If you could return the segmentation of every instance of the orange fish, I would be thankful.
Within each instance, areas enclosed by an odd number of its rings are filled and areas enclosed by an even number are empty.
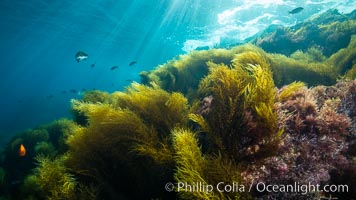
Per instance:
[[[19,156],[24,157],[26,154],[26,150],[23,144],[21,144],[18,151],[19,155]]]

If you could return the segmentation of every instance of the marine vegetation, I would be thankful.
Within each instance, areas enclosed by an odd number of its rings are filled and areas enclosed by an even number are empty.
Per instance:
[[[215,49],[193,52],[178,57],[148,72],[141,72],[141,83],[134,82],[123,91],[109,93],[97,90],[85,92],[82,99],[71,100],[72,119],[63,119],[19,133],[9,142],[0,156],[0,199],[288,199],[311,199],[328,198],[351,199],[356,195],[356,88],[355,71],[355,36],[346,37],[338,49],[326,50],[313,43],[302,48],[290,49],[286,52],[273,53],[264,46],[259,47],[247,44],[228,49]],[[291,192],[281,193],[259,192],[256,184],[260,182],[275,185],[287,185],[292,183],[321,185],[334,184],[348,184],[349,192],[322,193],[318,192]],[[294,36],[310,36],[309,30],[324,30],[329,33],[335,27],[348,33],[353,22],[340,20],[332,24],[317,25],[309,24],[295,29]],[[232,187],[236,191],[230,192],[222,191]],[[327,41],[340,37],[339,32]],[[261,45],[268,39],[260,37]]]
[[[277,86],[282,86],[291,83],[295,81],[301,81],[306,83],[311,86],[321,84],[328,85],[335,84],[337,76],[336,69],[331,65],[326,62],[309,62],[305,59],[302,61],[296,60],[287,56],[279,54],[273,54],[270,56],[271,60],[271,67],[274,74],[274,80]]]
[[[355,115],[353,114],[355,107],[355,95],[354,93],[356,81],[350,82],[340,82],[335,86],[330,87],[320,86],[309,89],[302,87],[286,100],[280,103],[278,107],[279,113],[285,113],[280,120],[283,122],[285,129],[284,138],[276,155],[266,159],[261,170],[262,165],[257,165],[248,170],[243,173],[245,178],[253,179],[257,181],[256,177],[259,177],[258,181],[265,181],[274,184],[287,184],[291,182],[319,184],[324,185],[328,183],[333,183],[336,179],[340,185],[341,182],[348,183],[350,193],[329,194],[333,196],[344,197],[349,197],[354,196],[355,186],[355,182],[350,181],[350,179],[345,177],[341,178],[340,174],[348,173],[350,177],[354,177],[355,163],[347,153],[348,145],[354,143],[355,127],[351,128],[355,123]],[[271,195],[276,198],[281,199],[298,198],[298,194],[275,193]],[[320,198],[317,193],[309,193],[303,197],[314,198]],[[338,178],[332,177],[339,173]],[[349,108],[351,112],[346,111]]]
[[[3,181],[9,184],[1,185],[0,183],[0,190],[5,194],[10,191],[20,189],[24,183],[25,178],[36,166],[34,159],[37,156],[42,155],[47,156],[52,158],[58,155],[60,155],[68,151],[68,147],[65,142],[68,136],[72,133],[72,128],[76,125],[73,121],[66,119],[61,119],[51,123],[51,124],[40,126],[34,129],[31,129],[18,134],[8,143],[1,155],[0,165],[6,175],[3,179]],[[21,199],[25,197],[19,197],[20,193],[14,193],[14,198]],[[22,151],[20,156],[20,149],[22,145],[26,152]]]
[[[354,65],[355,65],[356,61],[356,35],[353,35],[349,44],[346,48],[343,48],[341,49],[330,57],[327,62],[334,66],[335,70],[340,74],[343,74],[349,70],[351,70]],[[356,25],[356,24],[354,25],[355,27]]]
[[[54,170],[67,179],[49,188],[43,188],[49,184],[42,184],[41,179],[37,181],[46,197],[61,195],[67,196],[72,194],[69,186],[78,183],[83,184],[87,187],[94,185],[101,188],[98,198],[113,199],[120,197],[134,198],[155,197],[174,197],[177,193],[167,193],[164,189],[164,183],[170,182],[198,179],[210,184],[216,184],[223,180],[226,185],[242,179],[238,173],[240,167],[235,163],[242,162],[244,158],[253,160],[266,156],[273,155],[272,145],[278,143],[281,132],[277,126],[277,115],[273,108],[275,101],[276,91],[269,66],[259,55],[252,52],[245,52],[251,57],[235,57],[233,67],[228,67],[223,64],[207,63],[210,72],[200,83],[198,96],[212,95],[211,111],[203,116],[190,107],[187,100],[182,94],[175,92],[170,93],[156,86],[152,87],[134,83],[123,92],[116,92],[110,95],[100,93],[93,99],[101,99],[101,102],[82,101],[72,100],[72,109],[79,115],[84,116],[86,123],[80,123],[71,127],[71,133],[67,138],[68,149],[65,160],[59,165],[58,156],[52,161],[48,159],[40,159],[34,175],[40,178],[42,172],[47,179],[51,180],[46,171],[52,168],[64,167]],[[210,195],[215,198],[247,198],[249,194],[224,193],[213,191]],[[188,120],[188,115],[192,119],[199,119],[207,124],[210,132],[202,132],[199,127]],[[183,198],[190,198],[192,194],[182,190],[178,192],[179,196]],[[256,64],[244,64],[250,61],[242,58],[256,58]],[[60,191],[67,188],[68,192],[53,193],[52,190]],[[204,151],[198,147],[198,142],[205,147]],[[63,188],[64,183],[68,179],[68,184]],[[257,129],[264,129],[263,133]],[[66,172],[71,172],[69,177]],[[215,115],[215,120],[211,117]]]
[[[36,183],[35,186],[37,185],[43,191],[43,195],[49,199],[74,199],[75,195],[75,191],[76,183],[74,178],[70,174],[66,173],[66,170],[63,165],[63,160],[57,159],[53,161],[45,157],[37,157],[38,166],[35,171],[35,175],[31,175],[31,176],[26,178],[28,182]],[[28,183],[24,186],[30,186]]]
[[[324,56],[321,50],[315,47],[310,47],[312,48],[309,48],[304,52],[300,50],[298,50],[291,54],[290,57],[298,61],[313,62],[322,62],[326,60],[326,56]]]
[[[305,83],[301,82],[294,82],[290,84],[283,87],[278,94],[278,100],[281,102],[283,102],[287,100],[293,96],[294,96],[296,92],[297,92],[304,87],[305,87]]]
[[[41,156],[37,156],[35,159],[38,165],[35,169],[32,175],[27,176],[21,189],[23,195],[27,193],[27,198],[42,199],[74,199],[72,200],[81,199],[85,199],[92,200],[97,198],[97,188],[84,186],[77,182],[74,176],[69,173],[68,169],[64,165],[66,158],[66,154],[53,160],[47,157]]]
[[[250,44],[241,45],[228,50],[218,49],[199,51],[194,51],[186,55],[182,56],[180,60],[172,60],[149,72],[141,72],[141,83],[152,86],[157,85],[163,89],[169,91],[173,91],[182,93],[188,98],[190,102],[197,98],[196,93],[200,80],[209,73],[208,60],[217,64],[231,65],[237,56],[241,63],[257,64],[263,62],[269,65],[272,72],[275,85],[279,87],[289,84],[295,81],[301,81],[310,86],[314,86],[319,84],[328,85],[335,84],[338,77],[342,76],[353,77],[351,69],[355,62],[354,49],[355,39],[350,39],[348,46],[338,51],[327,59],[318,47],[312,46],[304,51],[298,50],[291,54],[290,56],[281,54],[268,53],[261,49]],[[257,61],[255,55],[259,55],[257,58],[262,60]],[[211,59],[207,57],[213,55]]]
[[[191,103],[180,93],[166,91],[157,86],[153,87],[134,83],[123,92],[105,93],[97,93],[102,101],[72,100],[72,109],[84,117],[86,123],[77,124],[68,120],[61,120],[21,134],[8,145],[5,160],[9,161],[12,145],[15,157],[19,143],[25,145],[30,152],[23,158],[36,159],[36,164],[23,172],[17,187],[20,193],[12,194],[10,188],[2,186],[1,190],[11,198],[48,199],[84,199],[150,198],[213,199],[251,199],[259,197],[265,199],[271,197],[289,199],[304,197],[313,198],[322,197],[322,193],[259,193],[252,187],[251,193],[246,192],[248,188],[240,188],[240,192],[224,192],[210,189],[209,185],[224,187],[238,183],[245,185],[262,181],[269,184],[287,184],[291,182],[321,184],[347,183],[354,188],[355,164],[352,160],[356,154],[347,150],[347,146],[354,147],[356,102],[356,81],[340,81],[334,86],[319,86],[308,89],[303,82],[295,82],[277,90],[274,84],[268,59],[259,53],[247,51],[235,55],[231,66],[207,62],[208,74],[200,80],[196,96],[202,100]],[[5,166],[5,182],[13,181],[13,171]],[[204,191],[191,192],[188,183],[192,187],[201,184],[206,186]],[[175,192],[167,192],[164,188],[169,181],[175,185]],[[345,193],[331,193],[336,197],[344,197]],[[17,173],[22,168],[16,168]]]
[[[110,94],[109,93],[98,90],[92,90],[84,92],[82,99],[82,101],[94,103],[99,103],[97,102],[104,103],[109,103],[105,101],[108,101],[110,96]]]
[[[206,62],[210,61],[218,64],[222,63],[227,65],[231,64],[235,54],[243,52],[249,50],[254,50],[258,52],[261,50],[251,45],[244,45],[229,50],[225,49],[215,49],[198,51],[194,51],[186,55],[182,55],[175,59],[157,67],[156,69],[150,72],[141,72],[141,83],[152,86],[157,85],[163,89],[171,92],[174,91],[178,91],[186,95],[190,101],[197,94],[195,92],[198,87],[200,79],[204,77],[208,72],[209,70]]]
[[[206,118],[210,132],[209,136],[213,142],[214,150],[220,151],[225,150],[238,162],[250,154],[255,154],[252,156],[257,156],[260,152],[269,153],[272,151],[264,150],[273,145],[278,136],[274,135],[278,132],[277,127],[277,117],[273,110],[276,93],[271,72],[266,63],[261,62],[259,66],[250,64],[243,67],[242,63],[238,63],[239,59],[235,59],[232,68],[226,66],[209,63],[211,73],[202,80],[199,89],[199,93],[203,96],[213,95],[213,100],[211,109]],[[248,151],[253,148],[252,152]]]
[[[299,23],[292,27],[286,27],[280,26],[268,28],[265,32],[255,37],[251,42],[268,52],[273,53],[280,53],[289,56],[294,52],[300,50],[304,52],[308,49],[312,47],[316,48],[321,47],[322,54],[328,57],[337,52],[339,49],[347,47],[350,42],[352,36],[356,33],[354,28],[355,26],[355,11],[349,14],[344,14],[340,13],[335,9],[331,9],[324,13],[304,22]]]
[[[345,77],[346,79],[351,80],[356,79],[356,64],[353,64],[352,68],[346,72]]]
[[[76,174],[89,180],[93,183],[102,185],[104,198],[109,199],[116,198],[119,196],[142,198],[149,196],[154,197],[160,195],[173,195],[163,193],[164,187],[157,187],[158,183],[162,184],[172,179],[174,162],[173,157],[173,150],[170,144],[170,131],[176,126],[182,126],[187,123],[188,104],[186,99],[180,93],[169,93],[159,88],[154,88],[134,83],[124,92],[119,92],[113,93],[110,97],[110,104],[100,103],[92,103],[77,101],[72,101],[73,109],[87,117],[88,125],[84,127],[77,127],[74,134],[68,139],[69,151],[67,164]],[[139,184],[145,182],[146,184]]]
[[[174,175],[175,180],[178,184],[177,189],[180,198],[185,199],[248,199],[248,196],[242,191],[238,191],[241,193],[226,193],[215,190],[207,185],[214,186],[220,183],[220,189],[223,189],[225,185],[232,185],[233,183],[241,180],[238,169],[237,169],[236,165],[230,162],[226,162],[221,156],[211,156],[203,155],[198,143],[197,134],[185,129],[177,128],[172,131],[173,141],[173,145],[176,152],[175,155],[175,160],[177,169]],[[199,187],[197,183],[201,184],[204,189],[192,192],[189,188],[193,186],[195,187]]]
[[[177,171],[175,174],[175,178],[177,182],[185,183],[189,183],[200,182],[204,185],[208,185],[208,182],[202,177],[204,172],[207,161],[204,159],[200,149],[198,145],[198,141],[196,137],[193,133],[188,130],[179,129],[175,129],[172,134],[173,134],[174,147],[176,151],[176,155],[175,159],[177,164]],[[181,197],[185,199],[192,198],[208,199],[217,198],[213,192],[202,191],[196,192],[191,192],[185,187],[179,188],[178,186],[178,190],[182,190],[182,192],[178,191]]]

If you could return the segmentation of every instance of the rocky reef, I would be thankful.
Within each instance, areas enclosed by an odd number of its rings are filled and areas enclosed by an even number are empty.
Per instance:
[[[216,49],[192,52],[167,62],[151,71],[141,73],[141,83],[133,83],[124,90],[110,93],[99,91],[86,91],[82,99],[72,100],[71,105],[73,119],[64,119],[20,133],[7,144],[0,158],[0,199],[232,199],[318,199],[323,197],[345,199],[356,199],[356,117],[355,36],[351,35],[347,44],[334,50],[319,49],[311,41],[310,46],[290,50],[288,55],[273,53],[251,44],[247,44],[228,49]],[[260,190],[260,183],[271,185],[333,185],[348,185],[348,191],[323,192],[319,191],[269,192]],[[22,144],[27,151],[18,151]],[[339,21],[351,25],[354,21]]]
[[[341,14],[335,9],[326,12],[320,15],[318,15],[306,21],[291,27],[285,27],[276,25],[272,25],[263,32],[251,38],[251,42],[270,53],[280,53],[288,56],[297,50],[302,51],[306,51],[312,47],[320,49],[323,55],[329,57],[340,49],[348,46],[352,35],[356,34],[356,10],[349,14]]]

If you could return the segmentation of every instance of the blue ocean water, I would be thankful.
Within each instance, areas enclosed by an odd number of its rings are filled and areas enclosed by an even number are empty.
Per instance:
[[[260,32],[272,24],[291,26],[332,8],[336,8],[342,13],[347,13],[356,8],[354,0],[327,0],[323,1],[311,0],[304,1],[268,0],[263,1],[219,0],[120,0],[88,1],[76,0],[67,1],[57,0],[20,0],[16,1],[2,0],[0,4],[0,92],[1,96],[0,113],[0,140],[4,141],[3,137],[37,125],[50,122],[61,117],[70,117],[70,99],[79,98],[84,90],[98,89],[110,92],[123,89],[133,81],[139,82],[139,72],[152,69],[158,65],[166,62],[181,54],[197,49],[204,49],[218,47],[227,47],[244,42],[248,38]],[[87,60],[77,63],[73,55],[80,50],[85,52],[90,56]],[[300,6],[305,9],[300,13],[291,16],[288,11]],[[130,61],[138,61],[135,65],[129,66]],[[113,66],[118,66],[117,70],[109,70]]]

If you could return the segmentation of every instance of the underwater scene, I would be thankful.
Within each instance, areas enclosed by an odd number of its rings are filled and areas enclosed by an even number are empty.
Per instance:
[[[0,91],[1,95],[0,130],[0,200],[50,200],[209,199],[263,200],[269,199],[294,200],[356,200],[356,0],[295,0],[151,0],[53,1],[37,0],[0,0]]]

